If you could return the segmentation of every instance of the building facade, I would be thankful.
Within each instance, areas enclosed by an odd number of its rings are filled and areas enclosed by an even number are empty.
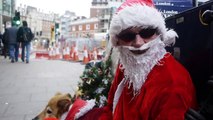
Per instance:
[[[21,3],[19,6],[18,4],[16,8],[19,13],[20,11],[20,17],[22,22],[23,20],[27,21],[28,25],[31,29],[35,36],[35,39],[40,40],[51,40],[49,41],[53,42],[55,41],[55,37],[54,33],[51,28],[55,26],[55,21],[58,17],[58,14],[52,13],[54,12],[45,13],[41,10],[35,7],[23,5]]]
[[[94,18],[89,18],[79,19],[81,18],[73,20],[70,24],[70,29],[71,37],[74,38],[94,38],[94,34],[98,32],[98,29],[99,21],[97,17],[92,17]]]
[[[72,20],[76,18],[76,16],[74,12],[66,11],[65,12],[61,17],[60,15],[59,22],[60,36],[60,38],[67,39],[71,37],[70,31],[71,29],[70,28],[70,24]]]
[[[92,3],[92,7],[90,9],[90,17],[97,17],[99,20],[99,31],[97,32],[103,33],[107,33],[109,28],[110,23],[112,16],[117,8],[121,5],[124,0],[93,0]]]
[[[4,30],[4,28],[11,26],[11,22],[13,17],[15,14],[15,8],[16,0],[0,0],[0,30],[3,34]]]

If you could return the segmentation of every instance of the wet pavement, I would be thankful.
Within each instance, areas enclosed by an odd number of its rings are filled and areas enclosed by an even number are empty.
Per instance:
[[[9,59],[6,59],[0,56],[0,120],[30,120],[38,114],[42,110],[43,110],[48,101],[52,96],[58,92],[74,94],[75,90],[77,89],[77,85],[80,80],[79,76],[83,73],[84,66],[80,63],[76,62],[71,62],[59,60],[53,60],[37,59],[31,58],[29,65],[20,60],[15,63],[11,63]]]

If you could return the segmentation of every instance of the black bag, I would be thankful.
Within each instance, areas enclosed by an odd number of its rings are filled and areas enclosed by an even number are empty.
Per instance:
[[[30,28],[26,27],[23,27],[23,42],[29,42],[33,39],[33,35]]]
[[[17,38],[18,42],[30,42],[34,37],[34,35],[32,33],[30,28],[26,27],[20,27],[17,34]]]

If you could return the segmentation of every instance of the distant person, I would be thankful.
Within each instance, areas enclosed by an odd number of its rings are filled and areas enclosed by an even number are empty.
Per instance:
[[[23,26],[19,28],[17,35],[18,41],[21,42],[22,50],[22,54],[21,59],[24,63],[25,61],[25,47],[26,49],[26,63],[29,63],[30,54],[31,42],[32,38],[33,40],[34,35],[33,35],[31,30],[28,26],[27,22],[25,21],[22,22]]]
[[[2,52],[4,53],[2,53],[5,59],[7,58],[8,52],[8,41],[7,43],[5,33],[7,29],[5,29],[5,31],[3,35],[2,36],[3,50]]]
[[[15,25],[13,22],[12,27],[10,27],[5,30],[4,37],[4,46],[7,50],[6,46],[7,48],[7,44],[9,48],[9,54],[11,59],[11,63],[14,63],[16,60],[16,62],[18,61],[19,47],[19,43],[17,41],[17,33],[18,29],[16,25]],[[4,55],[5,53],[5,59],[6,57],[7,52],[5,49],[4,53],[5,51]]]

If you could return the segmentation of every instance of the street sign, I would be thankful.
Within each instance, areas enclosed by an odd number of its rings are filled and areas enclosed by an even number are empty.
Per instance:
[[[175,14],[177,14],[181,12],[191,8],[194,7],[194,0],[154,0],[154,3],[157,9],[161,12],[162,12],[165,18],[171,16]]]

